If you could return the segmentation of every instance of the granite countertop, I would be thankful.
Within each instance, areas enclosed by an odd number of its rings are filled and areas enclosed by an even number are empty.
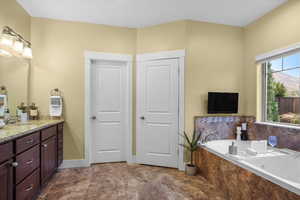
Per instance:
[[[33,120],[25,123],[21,123],[19,122],[15,124],[6,125],[6,126],[1,129],[0,130],[0,143],[2,143],[16,138],[22,136],[26,135],[44,128],[50,127],[50,126],[64,122],[64,120]]]

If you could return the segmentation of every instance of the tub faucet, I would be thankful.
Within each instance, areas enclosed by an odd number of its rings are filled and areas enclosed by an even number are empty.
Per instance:
[[[207,131],[207,134],[203,137],[200,139],[200,143],[204,144],[208,142],[209,140],[210,142],[210,137],[213,136],[217,135],[216,134],[216,131]]]

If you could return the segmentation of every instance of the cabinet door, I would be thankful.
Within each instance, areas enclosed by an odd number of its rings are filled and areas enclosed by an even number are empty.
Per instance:
[[[3,164],[0,165],[0,200],[12,200],[13,186],[13,173],[12,167],[11,165],[12,161],[8,161]]]
[[[63,124],[59,124],[58,127],[58,133],[57,137],[58,145],[57,143],[58,151],[58,163],[57,161],[58,167],[62,164],[63,160]]]
[[[57,140],[56,136],[54,136],[43,142],[41,146],[41,183],[44,184],[52,175],[56,170],[57,164]]]

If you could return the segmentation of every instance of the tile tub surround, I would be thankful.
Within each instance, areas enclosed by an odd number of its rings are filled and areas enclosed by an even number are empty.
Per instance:
[[[248,134],[250,140],[267,140],[268,136],[273,135],[278,136],[278,148],[286,148],[291,149],[296,151],[300,151],[300,129],[295,129],[291,128],[274,126],[270,125],[262,124],[255,123],[255,117],[247,116],[202,116],[198,117],[195,117],[195,131],[203,131],[205,132],[209,130],[213,131],[217,134],[209,139],[236,139],[236,126],[243,122],[248,122]]]
[[[217,188],[224,193],[225,199],[238,200],[265,200],[269,199],[272,200],[300,200],[300,196],[276,185],[265,179],[258,176],[253,173],[234,164],[208,151],[203,148],[198,148],[196,155],[196,164],[199,169],[200,174],[204,177]]]
[[[49,183],[42,193],[37,200],[122,200],[227,200],[219,189],[214,187],[206,181],[203,177],[199,176],[191,177],[176,169],[139,165],[129,165],[125,163],[108,163],[104,164],[99,164],[86,168],[77,168],[60,170]]]
[[[250,128],[249,130],[250,134],[249,133],[250,139],[262,140],[268,138],[268,136],[273,135],[278,136],[278,143],[277,147],[280,148],[286,148],[291,149],[296,151],[300,151],[300,129],[289,128],[283,127],[279,127],[270,125],[260,124],[253,124]]]
[[[213,140],[220,139],[235,139],[236,137],[236,127],[243,122],[248,122],[251,127],[253,126],[253,122],[255,121],[255,118],[250,116],[198,116],[200,117],[195,117],[195,130],[203,132],[205,137],[206,133],[210,131],[216,133],[208,139],[215,139]]]
[[[33,120],[29,121],[26,123],[20,123],[12,124],[8,125],[1,129],[0,130],[0,143],[2,143],[19,137],[24,136],[39,130],[64,122],[64,120],[50,120],[44,119],[46,120]]]

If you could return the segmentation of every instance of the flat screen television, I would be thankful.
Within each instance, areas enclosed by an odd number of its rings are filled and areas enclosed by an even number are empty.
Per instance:
[[[216,113],[231,114],[238,113],[238,102],[239,94],[237,93],[226,93],[212,92],[208,92],[208,114],[218,114]]]

